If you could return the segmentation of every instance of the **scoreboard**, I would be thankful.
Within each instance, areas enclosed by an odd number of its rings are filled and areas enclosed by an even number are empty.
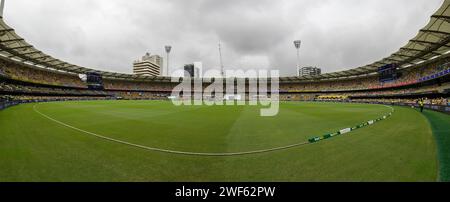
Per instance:
[[[86,82],[88,86],[89,89],[94,90],[103,90],[103,86],[102,75],[98,73],[94,72],[88,72],[86,75]]]
[[[382,82],[388,82],[397,80],[401,75],[398,71],[398,65],[396,64],[389,64],[378,68],[379,77],[379,81]]]

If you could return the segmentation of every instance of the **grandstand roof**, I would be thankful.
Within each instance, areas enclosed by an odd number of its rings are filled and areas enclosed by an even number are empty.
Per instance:
[[[450,54],[450,0],[445,0],[442,6],[431,16],[431,20],[424,28],[420,30],[416,37],[410,40],[407,44],[391,55],[376,62],[360,67],[344,71],[323,74],[318,76],[288,77],[281,78],[281,82],[297,82],[311,80],[336,79],[366,76],[372,74],[376,74],[379,67],[389,64],[396,63],[403,68],[411,67],[422,63],[429,60],[437,59],[442,56]],[[14,30],[5,23],[2,17],[0,17],[0,55],[9,59],[35,65],[44,68],[52,69],[80,74],[93,71],[104,75],[102,76],[123,79],[134,79],[164,82],[170,82],[171,77],[140,76],[132,74],[127,74],[102,71],[76,65],[60,60],[48,55],[26,42],[26,40],[17,35]]]

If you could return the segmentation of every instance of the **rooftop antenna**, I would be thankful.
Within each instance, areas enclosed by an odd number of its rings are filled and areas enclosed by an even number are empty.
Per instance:
[[[221,71],[221,75],[222,77],[226,76],[224,74],[224,69],[222,57],[222,50],[221,43],[219,40],[219,44],[218,46],[219,50],[220,62]]]
[[[5,0],[1,0],[0,7],[0,18],[3,18],[3,12],[4,8]]]

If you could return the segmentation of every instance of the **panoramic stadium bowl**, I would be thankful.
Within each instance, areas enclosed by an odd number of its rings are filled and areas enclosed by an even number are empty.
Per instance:
[[[270,81],[271,94],[277,92],[282,100],[278,115],[271,117],[260,117],[261,106],[175,106],[169,101],[174,87],[197,76],[202,63],[188,64],[183,68],[191,71],[183,79],[166,76],[161,71],[162,57],[148,53],[141,60],[134,62],[135,74],[103,71],[73,64],[53,57],[31,45],[6,23],[0,11],[0,182],[64,182],[95,181],[105,182],[228,181],[396,181],[407,182],[450,181],[450,115],[450,22],[450,0],[445,0],[415,37],[393,54],[363,66],[342,71],[321,73],[321,68],[307,67],[297,69],[298,76],[280,77]],[[301,41],[310,41],[304,39],[294,41],[297,51],[297,63],[299,68]],[[233,88],[251,95],[250,84]],[[168,61],[172,46],[166,46],[167,61],[165,69],[169,69]],[[182,93],[187,96],[205,91],[195,89]],[[150,60],[161,61],[159,69]],[[217,78],[218,86],[224,86],[220,81],[230,80]],[[211,85],[211,80],[205,78],[204,85]],[[230,95],[237,97],[238,92],[232,91]],[[330,100],[341,103],[321,102]],[[219,57],[222,50],[219,42]],[[364,42],[363,47],[372,47]],[[27,26],[32,32],[37,30]],[[326,58],[333,56],[324,53]],[[396,32],[406,30],[392,29]]]

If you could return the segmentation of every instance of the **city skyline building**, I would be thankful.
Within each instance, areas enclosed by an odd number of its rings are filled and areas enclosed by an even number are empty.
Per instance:
[[[161,56],[157,55],[151,55],[150,53],[146,53],[141,59],[142,60],[137,60],[133,62],[133,73],[137,75],[150,76],[162,76],[162,73],[163,59]]]
[[[298,73],[297,71],[298,76],[316,76],[321,75],[321,72],[322,74],[321,68],[309,66],[307,67],[305,67],[299,68]]]

